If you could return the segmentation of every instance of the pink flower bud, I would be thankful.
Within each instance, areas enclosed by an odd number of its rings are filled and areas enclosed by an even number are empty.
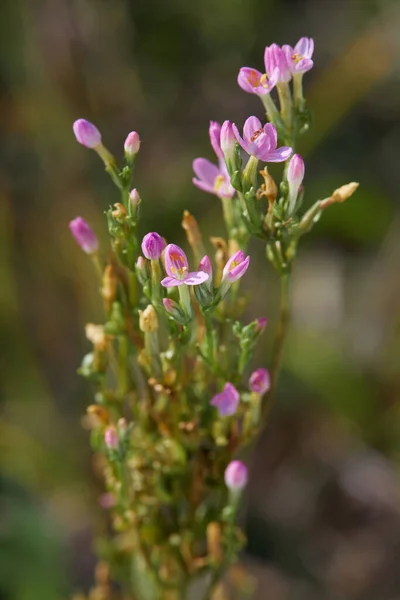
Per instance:
[[[275,44],[270,45],[272,46],[267,46],[265,49],[264,59],[266,71],[269,77],[273,77],[275,78],[278,74],[278,81],[284,82],[288,82],[292,77],[285,53],[279,45]],[[278,73],[275,71],[278,70]]]
[[[270,376],[268,370],[264,368],[260,368],[252,373],[249,379],[249,387],[252,392],[262,395],[266,393],[270,388]]]
[[[136,262],[135,268],[136,274],[140,282],[143,286],[146,285],[150,278],[150,274],[147,261],[142,257],[144,256],[139,256]]]
[[[211,401],[210,404],[218,409],[221,417],[234,415],[238,407],[240,399],[240,395],[238,391],[230,382],[226,383],[222,392],[214,396]]]
[[[222,158],[223,156],[221,148],[220,141],[221,126],[218,122],[210,121],[209,132],[210,141],[213,149],[218,158]]]
[[[90,254],[97,252],[98,248],[98,240],[95,234],[92,229],[86,221],[82,217],[77,217],[69,223],[70,230],[76,241],[85,253]]]
[[[136,209],[136,208],[141,201],[141,199],[138,191],[135,187],[134,189],[132,189],[129,195],[129,199],[132,206],[132,207]]]
[[[239,250],[228,260],[223,270],[223,274],[222,279],[230,282],[231,283],[239,279],[244,275],[248,268],[250,262],[250,258],[248,255],[246,258],[242,250]]]
[[[93,149],[101,144],[101,135],[98,129],[90,122],[84,119],[79,119],[74,122],[73,127],[73,131],[78,142],[83,145],[89,148]]]
[[[290,216],[294,212],[299,189],[301,185],[304,178],[305,170],[304,162],[300,155],[294,154],[290,160],[288,167],[287,174],[287,180],[289,188],[289,200],[288,215]]]
[[[170,298],[164,298],[162,301],[165,309],[168,314],[176,321],[180,324],[185,324],[189,321],[184,311],[179,304]]]
[[[132,158],[139,152],[141,142],[139,135],[136,131],[132,131],[134,132],[129,133],[125,141],[124,146],[124,150],[127,157]]]
[[[141,247],[142,247],[142,251],[145,257],[150,260],[158,260],[161,256],[161,254],[164,249],[166,245],[164,240],[157,232],[151,232],[144,236]]]
[[[225,471],[224,477],[226,485],[230,490],[235,491],[240,491],[246,486],[248,478],[248,471],[247,467],[243,462],[238,460],[234,460],[229,463]]]
[[[119,444],[118,436],[115,427],[111,426],[106,429],[106,430],[104,434],[104,440],[106,445],[108,449],[110,449],[114,450],[118,448]]]
[[[261,317],[256,320],[256,328],[258,332],[263,332],[268,322],[268,319],[265,317]]]
[[[221,148],[225,158],[226,163],[233,166],[235,162],[236,150],[236,138],[232,127],[232,123],[228,120],[225,120],[221,128],[221,132],[220,137]]]

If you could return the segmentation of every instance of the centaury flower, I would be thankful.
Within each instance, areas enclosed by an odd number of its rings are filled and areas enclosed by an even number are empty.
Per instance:
[[[263,96],[270,93],[279,79],[279,70],[277,67],[268,77],[267,73],[262,74],[261,72],[256,69],[247,67],[242,67],[239,72],[237,81],[240,87],[246,92],[255,94],[259,96]]]
[[[264,59],[266,71],[269,77],[277,77],[277,82],[289,82],[292,76],[287,60],[286,55],[282,48],[276,44],[273,44],[265,48]]]
[[[208,280],[209,275],[202,270],[191,272],[188,271],[188,261],[185,253],[180,247],[174,244],[169,244],[164,252],[165,268],[168,276],[161,281],[161,285],[164,287],[172,287],[186,285],[198,285]]]
[[[88,254],[92,254],[97,252],[99,244],[98,245],[98,240],[94,232],[88,223],[81,217],[77,217],[69,223],[70,230],[76,241],[83,251]]]
[[[250,375],[249,382],[249,387],[252,392],[262,395],[266,393],[270,388],[270,376],[268,370],[264,368],[259,368]]]
[[[288,159],[292,153],[292,148],[285,146],[277,148],[277,133],[275,127],[269,123],[263,126],[257,117],[251,116],[246,121],[243,128],[243,138],[240,136],[238,128],[235,124],[232,125],[235,136],[241,147],[250,155],[264,162],[282,162]]]
[[[229,463],[225,471],[224,477],[226,485],[230,490],[235,491],[240,491],[246,486],[248,478],[248,471],[247,467],[243,462],[238,460],[234,460]]]
[[[314,49],[314,42],[312,38],[302,37],[293,48],[289,45],[284,45],[282,49],[285,55],[288,66],[292,74],[304,73],[310,70],[313,66],[313,62],[311,59]]]
[[[301,156],[295,153],[290,160],[288,167],[287,174],[287,180],[289,188],[289,199],[288,216],[292,215],[296,205],[297,196],[301,185],[304,178],[305,170],[304,162]]]
[[[213,397],[210,404],[218,409],[221,417],[234,415],[238,407],[240,399],[240,395],[238,391],[233,384],[229,383],[229,382],[225,384],[223,391]]]

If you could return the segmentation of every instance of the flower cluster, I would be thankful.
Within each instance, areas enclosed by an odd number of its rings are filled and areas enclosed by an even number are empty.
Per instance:
[[[357,187],[356,183],[345,184],[301,214],[305,168],[303,158],[295,152],[298,137],[307,130],[309,119],[302,87],[302,76],[313,67],[313,40],[304,37],[294,46],[272,44],[264,49],[265,72],[242,66],[237,77],[240,88],[261,98],[265,110],[267,123],[252,115],[246,119],[242,129],[228,119],[221,124],[211,120],[208,133],[216,162],[201,157],[193,160],[194,186],[220,198],[227,236],[210,238],[208,248],[195,217],[185,210],[182,225],[187,237],[187,251],[156,232],[141,232],[140,211],[142,199],[134,184],[133,169],[142,143],[136,130],[129,133],[121,149],[122,165],[104,145],[98,128],[81,118],[72,125],[77,142],[97,152],[121,197],[106,213],[111,247],[103,248],[89,224],[79,216],[70,222],[70,231],[83,251],[91,257],[98,273],[105,317],[104,324],[87,324],[86,335],[91,348],[82,361],[80,373],[96,385],[95,403],[87,408],[93,450],[101,455],[106,489],[100,504],[110,511],[115,531],[128,533],[121,563],[137,570],[123,573],[124,580],[139,583],[133,595],[141,599],[142,589],[150,589],[149,597],[164,597],[162,590],[168,589],[173,597],[205,572],[213,583],[206,596],[211,597],[222,572],[236,559],[244,541],[235,519],[238,500],[249,479],[246,465],[237,458],[243,448],[253,441],[268,415],[277,383],[289,305],[289,281],[300,238],[311,229],[326,208],[349,197]],[[250,266],[249,239],[265,244],[266,256],[281,277],[282,309],[270,371],[264,366],[250,370],[255,348],[268,323],[264,316],[244,324],[242,318],[247,299],[242,281]],[[275,181],[268,170],[268,163],[283,163],[281,181]],[[276,87],[279,108],[272,96]]]

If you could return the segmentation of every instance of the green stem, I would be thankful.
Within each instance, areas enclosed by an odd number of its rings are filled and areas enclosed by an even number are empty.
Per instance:
[[[293,80],[293,88],[294,102],[296,107],[300,112],[304,111],[305,106],[305,102],[303,92],[303,87],[302,83],[303,75],[302,73],[300,74],[294,75]]]
[[[273,347],[271,375],[271,387],[263,403],[261,422],[263,424],[267,418],[274,399],[279,378],[284,344],[288,327],[290,315],[290,290],[291,276],[290,271],[284,271],[280,276],[281,289],[280,304],[280,314],[278,326]]]
[[[292,133],[293,110],[291,93],[289,85],[287,82],[281,82],[277,84],[278,95],[280,103],[281,111],[282,118],[286,126],[288,135],[287,137],[291,140],[293,132]]]
[[[231,238],[231,233],[235,225],[234,219],[232,199],[230,198],[221,198],[223,210],[224,219],[229,236]]]

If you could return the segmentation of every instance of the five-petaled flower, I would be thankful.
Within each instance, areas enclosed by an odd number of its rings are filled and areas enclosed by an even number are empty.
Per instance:
[[[224,417],[233,415],[237,410],[239,403],[240,399],[240,395],[238,391],[233,384],[229,383],[225,384],[223,391],[215,395],[211,400],[210,404],[218,409],[220,416]]]
[[[313,62],[311,58],[314,50],[314,42],[312,38],[302,37],[293,48],[289,45],[284,45],[282,49],[285,55],[287,63],[292,75],[301,74],[310,70],[313,66]]]
[[[185,253],[180,247],[174,244],[169,244],[166,249],[164,255],[165,265],[165,269],[168,275],[161,282],[162,287],[172,287],[184,285],[198,285],[208,280],[209,275],[202,270],[191,272],[188,271],[188,261]]]
[[[277,132],[274,126],[269,123],[263,126],[257,117],[251,116],[246,121],[243,128],[243,138],[240,136],[238,128],[235,124],[232,125],[235,136],[241,147],[250,155],[264,162],[282,162],[288,159],[292,153],[292,148],[285,146],[277,148]]]
[[[203,158],[198,158],[193,161],[193,169],[196,176],[192,180],[195,185],[202,190],[213,194],[221,198],[232,198],[235,192],[230,182],[230,178],[226,167],[223,153],[221,148],[220,137],[221,127],[217,122],[211,121],[209,129],[210,142],[218,158],[218,166],[207,159]]]
[[[250,256],[246,256],[242,250],[238,250],[231,258],[229,258],[223,269],[222,276],[222,282],[227,281],[233,283],[244,275],[248,268],[250,261]]]
[[[269,76],[265,73],[263,74],[256,69],[248,67],[242,67],[239,72],[237,81],[240,87],[246,92],[255,94],[259,96],[263,96],[270,93],[275,86],[279,79],[279,68],[274,69]]]

